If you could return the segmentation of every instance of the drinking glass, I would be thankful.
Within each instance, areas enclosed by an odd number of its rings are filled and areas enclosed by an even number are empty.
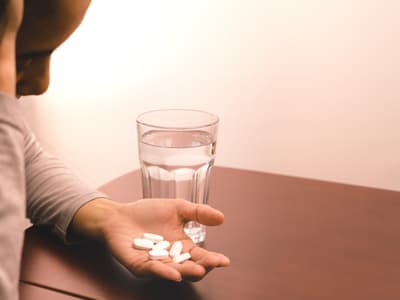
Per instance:
[[[215,160],[217,134],[219,119],[216,115],[205,111],[180,109],[152,110],[141,114],[137,118],[137,124],[139,151],[139,158],[141,166],[143,198],[182,198],[194,203],[207,204],[208,200],[210,172]],[[186,234],[197,244],[201,243],[205,240],[206,230],[204,225],[191,221],[186,224],[184,229]]]

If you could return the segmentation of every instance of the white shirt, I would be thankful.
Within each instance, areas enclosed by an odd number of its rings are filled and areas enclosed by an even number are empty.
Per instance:
[[[50,225],[55,233],[66,242],[68,227],[76,211],[85,203],[93,199],[107,196],[89,187],[69,170],[66,166],[43,150],[25,121],[17,99],[0,93],[0,299],[18,299],[18,288],[20,264],[24,234],[24,225],[26,215],[35,225]]]

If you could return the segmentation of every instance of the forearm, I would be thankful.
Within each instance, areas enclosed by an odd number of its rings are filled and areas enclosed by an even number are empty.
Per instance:
[[[68,232],[69,237],[73,240],[77,239],[81,240],[86,239],[99,241],[103,241],[104,234],[103,230],[105,222],[113,215],[122,204],[108,199],[102,198],[97,198],[85,204],[78,210],[74,216],[70,226]]]

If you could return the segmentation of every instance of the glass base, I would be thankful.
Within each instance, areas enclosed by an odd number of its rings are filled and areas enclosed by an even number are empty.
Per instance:
[[[203,225],[196,222],[191,221],[186,224],[185,225],[184,230],[187,235],[191,238],[194,243],[198,245],[204,242],[206,234],[206,226]]]

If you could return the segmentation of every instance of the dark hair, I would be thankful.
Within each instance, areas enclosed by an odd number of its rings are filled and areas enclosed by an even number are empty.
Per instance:
[[[4,32],[5,28],[4,28],[6,24],[6,15],[7,9],[9,5],[10,0],[0,0],[0,38],[2,37]]]

